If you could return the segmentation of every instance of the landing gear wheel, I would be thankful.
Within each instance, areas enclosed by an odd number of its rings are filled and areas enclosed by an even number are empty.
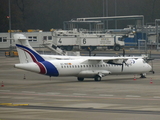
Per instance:
[[[146,78],[146,74],[144,72],[143,74],[139,74],[141,75],[140,78]]]
[[[94,79],[96,81],[101,81],[101,77],[97,75],[96,75]]]
[[[77,76],[77,80],[80,81],[84,81],[84,78],[78,77]]]

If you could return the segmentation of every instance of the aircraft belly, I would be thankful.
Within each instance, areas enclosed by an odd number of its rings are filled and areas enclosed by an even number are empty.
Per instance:
[[[105,76],[111,73],[110,71],[104,70],[84,70],[82,71],[76,76],[81,77],[94,77],[99,74],[103,74],[101,75]]]
[[[78,70],[74,69],[59,69],[59,76],[77,76],[77,75],[81,70],[76,69]]]
[[[136,74],[140,74],[141,73],[148,72],[148,69],[144,66],[124,66],[123,71],[122,71],[121,67],[119,67],[115,68],[117,67],[107,69],[111,71],[111,74],[133,74],[131,73]]]

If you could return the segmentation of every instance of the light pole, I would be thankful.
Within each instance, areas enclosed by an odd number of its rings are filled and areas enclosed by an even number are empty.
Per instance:
[[[105,4],[104,0],[103,1],[103,17],[105,17]]]
[[[109,14],[108,11],[109,13],[108,4],[108,0],[106,0],[106,17],[110,16],[109,15]],[[107,29],[108,31],[108,20],[106,21],[107,23],[106,22]]]
[[[104,16],[108,17],[108,0],[106,0],[106,2],[105,4],[105,0],[103,0],[103,17],[106,17]],[[107,28],[108,30],[108,19],[107,21],[103,21],[104,25],[104,29]],[[105,13],[106,13],[106,14],[105,15]]]
[[[115,16],[117,16],[117,0],[115,0]],[[117,20],[115,20],[115,29],[117,29]]]

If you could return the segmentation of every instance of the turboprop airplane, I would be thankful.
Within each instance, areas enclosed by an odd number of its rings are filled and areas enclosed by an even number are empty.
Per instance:
[[[124,56],[118,57],[110,57],[90,56],[68,56],[48,55],[41,55],[31,47],[29,43],[27,38],[22,34],[14,34],[14,38],[17,49],[19,56],[20,63],[13,65],[17,68],[37,73],[50,76],[50,77],[55,76],[55,77],[62,76],[73,76],[77,77],[78,81],[83,81],[85,77],[86,78],[94,78],[95,81],[101,81],[101,78],[108,75],[127,74],[139,74],[142,76],[140,77],[145,77],[147,72],[151,71],[152,67],[147,63],[145,61],[142,57],[128,57]]]

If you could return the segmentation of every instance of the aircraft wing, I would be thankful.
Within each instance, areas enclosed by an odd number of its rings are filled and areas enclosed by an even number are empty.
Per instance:
[[[137,59],[142,57],[132,57],[134,56],[130,57],[121,57],[123,56],[119,57],[99,57],[101,56],[97,57],[98,56],[94,57],[82,56],[67,56],[53,55],[42,55],[42,57],[43,57],[47,60],[51,60],[55,59],[60,60],[64,60],[79,59],[83,59],[85,60],[81,63],[86,64],[84,63],[88,64],[88,62],[91,62],[97,64],[95,63],[103,62],[111,64],[122,64],[122,62],[125,62],[129,59]]]
[[[130,59],[130,60],[133,59],[137,59],[140,57],[98,57],[100,58],[96,57],[98,58],[89,58],[85,61],[82,63],[89,62],[97,62],[95,63],[104,62],[110,64],[118,64],[116,65],[120,64],[121,66],[121,64],[126,62],[126,61]]]

